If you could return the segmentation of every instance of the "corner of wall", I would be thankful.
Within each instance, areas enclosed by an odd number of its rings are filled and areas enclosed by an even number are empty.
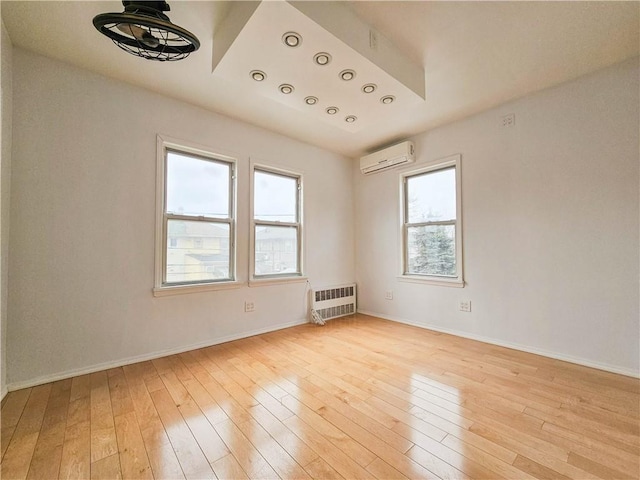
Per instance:
[[[1,92],[0,125],[1,134],[0,141],[0,395],[3,399],[7,392],[6,343],[7,321],[8,273],[8,255],[9,217],[12,137],[12,44],[3,22],[0,18],[0,41],[1,63],[0,88]]]

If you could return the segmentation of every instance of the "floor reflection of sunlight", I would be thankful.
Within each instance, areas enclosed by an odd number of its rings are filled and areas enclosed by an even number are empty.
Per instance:
[[[414,405],[411,409],[411,413],[416,417],[441,427],[446,426],[441,423],[452,424],[464,428],[468,428],[471,423],[465,416],[467,409],[463,407],[464,403],[464,399],[462,394],[458,389],[414,373],[411,378],[411,384],[417,388],[413,391],[411,403]]]
[[[450,385],[437,381],[423,375],[412,373],[411,376],[411,385],[416,388],[431,392],[436,395],[451,398],[451,396],[459,397],[460,393],[459,389]]]

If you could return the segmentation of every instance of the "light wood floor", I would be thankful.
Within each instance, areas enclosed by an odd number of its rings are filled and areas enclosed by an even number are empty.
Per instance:
[[[249,478],[254,479],[301,478],[389,479],[394,478],[621,479],[639,478],[639,380],[360,315],[330,322],[326,327],[307,325],[9,393],[2,406],[2,479],[25,478],[163,478]]]

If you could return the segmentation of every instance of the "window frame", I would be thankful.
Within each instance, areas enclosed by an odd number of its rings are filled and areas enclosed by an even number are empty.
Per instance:
[[[237,280],[237,243],[236,239],[237,231],[237,159],[231,156],[217,153],[206,147],[164,137],[158,135],[157,140],[156,190],[155,275],[153,292],[154,296],[161,296],[231,288],[236,288],[241,285]],[[168,242],[168,220],[202,221],[208,223],[223,223],[229,225],[229,279],[166,283],[166,266]],[[229,182],[229,217],[225,218],[175,214],[166,212],[167,190],[167,168],[169,151],[212,162],[228,164],[230,169]]]
[[[419,168],[400,173],[399,179],[400,201],[400,272],[397,278],[402,281],[461,288],[465,286],[463,271],[463,241],[462,206],[461,154],[456,154],[437,160]],[[408,273],[408,232],[410,227],[425,225],[454,225],[455,231],[456,274],[454,276]],[[456,221],[441,221],[409,223],[408,219],[409,211],[407,182],[409,178],[454,168],[455,172],[456,202]]]
[[[304,273],[304,248],[303,197],[304,185],[302,173],[261,163],[251,162],[250,173],[250,212],[249,216],[250,244],[249,266],[250,274],[249,286],[254,286],[296,282],[303,282],[307,280]],[[296,228],[297,232],[297,259],[298,271],[294,273],[281,273],[257,275],[255,270],[256,258],[256,225]],[[279,221],[273,222],[255,219],[254,205],[255,197],[255,171],[297,179],[296,212],[297,222],[283,222]]]

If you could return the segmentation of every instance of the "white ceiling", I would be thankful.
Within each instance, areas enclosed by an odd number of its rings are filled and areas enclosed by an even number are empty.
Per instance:
[[[375,148],[465,117],[508,101],[638,55],[640,51],[640,2],[491,2],[363,1],[347,2],[350,8],[414,62],[425,67],[426,100],[384,116],[355,131],[339,128],[314,115],[262,95],[249,83],[233,82],[212,74],[213,35],[223,24],[233,2],[185,1],[169,0],[172,10],[168,14],[172,21],[196,34],[202,43],[200,49],[185,60],[169,63],[145,61],[121,51],[93,28],[92,19],[98,13],[123,11],[120,1],[3,1],[0,5],[3,20],[14,45],[108,76],[349,156],[358,156]]]
[[[244,10],[244,3],[237,3],[214,37],[214,44],[227,44],[217,39],[234,38],[228,49],[221,48],[215,57],[213,75],[222,77],[248,92],[255,92],[328,123],[334,128],[355,132],[375,126],[381,118],[399,118],[409,109],[424,104],[424,71],[421,64],[414,65],[382,38],[343,4],[325,2],[320,4],[320,11],[309,10],[309,2],[296,2],[271,1],[258,4],[249,19],[245,22],[246,12],[238,22],[233,22],[236,5]],[[283,34],[295,31],[301,41],[295,48],[288,47],[283,40]],[[331,21],[327,26],[331,33],[319,24],[325,16],[341,19],[341,23]],[[330,60],[324,65],[315,64],[314,57],[324,52]],[[258,83],[251,77],[251,71],[264,71],[266,78]],[[290,84],[293,90],[288,94],[283,94],[279,87]],[[350,80],[344,81],[340,75],[348,71],[353,72]],[[330,107],[338,109],[338,113],[331,115],[324,110]],[[361,90],[366,84],[375,90],[371,94]],[[304,102],[309,98],[318,99],[312,106]],[[392,97],[392,103],[384,104],[381,98]]]

